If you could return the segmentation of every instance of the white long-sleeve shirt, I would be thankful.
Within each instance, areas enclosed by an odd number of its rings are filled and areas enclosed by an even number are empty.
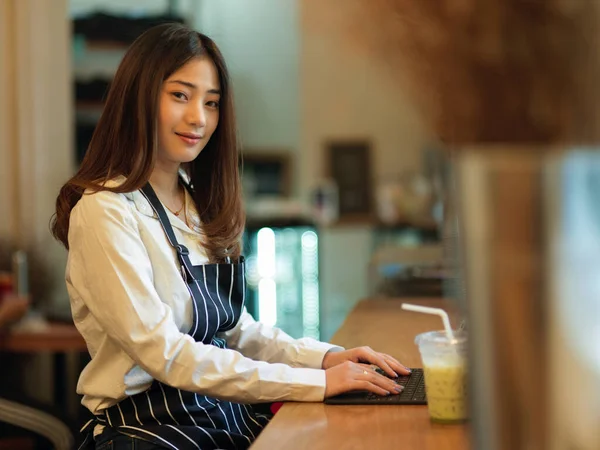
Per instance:
[[[323,401],[325,388],[325,372],[321,368],[325,353],[335,347],[309,338],[295,340],[282,331],[257,322],[244,310],[236,327],[217,336],[226,340],[229,348],[222,349],[194,341],[187,333],[192,325],[192,299],[179,271],[177,257],[149,203],[140,192],[119,194],[103,191],[84,195],[72,210],[68,237],[70,246],[66,276],[74,323],[86,341],[92,359],[79,378],[77,392],[83,395],[83,403],[93,414],[113,405],[128,396],[145,391],[154,379],[180,389],[237,402],[284,401]],[[189,249],[191,262],[196,265],[208,263],[198,234],[167,210],[167,214],[178,241]],[[123,183],[124,177],[108,182],[114,186]],[[190,207],[193,222],[199,223],[197,213]],[[186,192],[188,205],[194,204]]]

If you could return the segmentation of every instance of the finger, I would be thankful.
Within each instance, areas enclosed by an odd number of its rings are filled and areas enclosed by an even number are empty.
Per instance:
[[[383,353],[381,354],[386,361],[395,372],[404,375],[407,375],[411,373],[411,369],[407,367],[391,356]]]
[[[398,374],[394,368],[389,364],[388,359],[387,361],[381,353],[373,352],[374,363],[390,377],[394,378],[398,377]],[[397,367],[400,368],[402,367]]]
[[[357,366],[362,370],[366,369],[370,370],[374,370],[379,366],[373,365],[375,364],[361,363],[357,363]]]
[[[378,365],[372,364],[360,363],[362,364],[357,364],[357,368],[358,368],[360,372],[367,372],[367,374],[377,376],[387,380],[396,378],[397,377],[390,377],[382,373],[382,369],[380,369]]]
[[[391,356],[387,354],[383,353],[381,353],[382,356],[390,366],[394,370],[398,373],[400,374],[407,375],[411,373],[411,369],[408,367],[399,362],[398,360]]]
[[[380,387],[372,383],[366,382],[362,382],[365,384],[362,384],[360,388],[359,386],[357,389],[369,391],[382,396],[386,396],[390,395],[392,391],[387,390]]]
[[[362,375],[358,373],[357,379],[366,381],[378,386],[383,389],[387,390],[389,392],[396,393],[401,392],[397,389],[402,387],[394,381],[394,380],[382,375],[374,370],[370,368],[362,368]]]
[[[358,363],[355,367],[356,369],[356,373],[362,373],[367,372],[367,374],[371,374],[375,375],[382,376],[380,372],[378,372],[379,368],[377,365],[371,364],[362,363]]]
[[[392,369],[383,356],[383,354],[376,352],[369,347],[363,347],[359,349],[358,360],[363,363],[370,363],[375,365],[380,368],[390,377],[395,378],[399,375]]]
[[[378,353],[387,360],[404,367],[397,359],[390,355],[382,352]]]
[[[362,390],[366,390],[380,395],[385,395],[396,394],[400,393],[403,389],[403,387],[395,384],[389,385],[388,384],[391,380],[384,378],[383,382],[385,385],[380,384],[378,379],[374,381],[364,380],[360,380],[356,381],[356,389]]]

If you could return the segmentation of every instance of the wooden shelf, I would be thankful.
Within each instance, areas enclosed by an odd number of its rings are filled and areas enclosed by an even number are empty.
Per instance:
[[[86,343],[74,325],[62,323],[53,323],[51,322],[46,329],[38,332],[34,331],[12,331],[4,330],[0,335],[0,351],[16,353],[34,353],[42,351],[51,352],[83,352],[87,351]]]
[[[370,264],[375,267],[387,264],[400,264],[417,266],[422,265],[441,265],[443,260],[443,248],[441,244],[424,244],[413,246],[405,246],[394,244],[385,244],[374,250],[370,258]]]
[[[336,221],[326,226],[329,228],[347,227],[360,226],[376,226],[377,221],[372,215],[366,214],[357,214],[353,215],[348,215],[341,217]]]
[[[75,104],[75,109],[79,111],[94,111],[103,110],[104,106],[104,103],[99,101],[77,101]]]
[[[375,225],[379,230],[391,230],[410,229],[414,229],[428,231],[437,231],[439,227],[438,223],[432,220],[421,219],[423,220],[420,220],[403,221],[389,224],[378,221]]]
[[[111,41],[108,40],[104,41],[85,41],[85,47],[87,51],[126,51],[131,44],[126,43],[117,41]]]
[[[327,226],[333,228],[339,227],[360,226],[369,226],[382,231],[388,230],[392,231],[396,230],[413,229],[430,232],[430,231],[434,232],[438,230],[438,225],[435,221],[431,220],[405,221],[389,224],[381,222],[375,217],[366,214],[364,215],[358,215],[346,216]]]

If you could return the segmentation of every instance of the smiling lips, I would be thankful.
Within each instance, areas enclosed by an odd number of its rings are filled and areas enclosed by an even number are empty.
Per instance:
[[[187,144],[190,145],[195,145],[199,143],[203,136],[192,133],[180,133],[176,132],[175,134]]]

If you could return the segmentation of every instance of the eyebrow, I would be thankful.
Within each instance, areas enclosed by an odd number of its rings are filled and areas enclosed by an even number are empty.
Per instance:
[[[190,82],[181,80],[171,80],[167,82],[170,83],[175,83],[183,85],[192,89],[197,89],[196,85]],[[206,92],[213,94],[217,94],[220,95],[221,93],[220,89],[216,89],[212,88],[214,89],[210,89]]]

